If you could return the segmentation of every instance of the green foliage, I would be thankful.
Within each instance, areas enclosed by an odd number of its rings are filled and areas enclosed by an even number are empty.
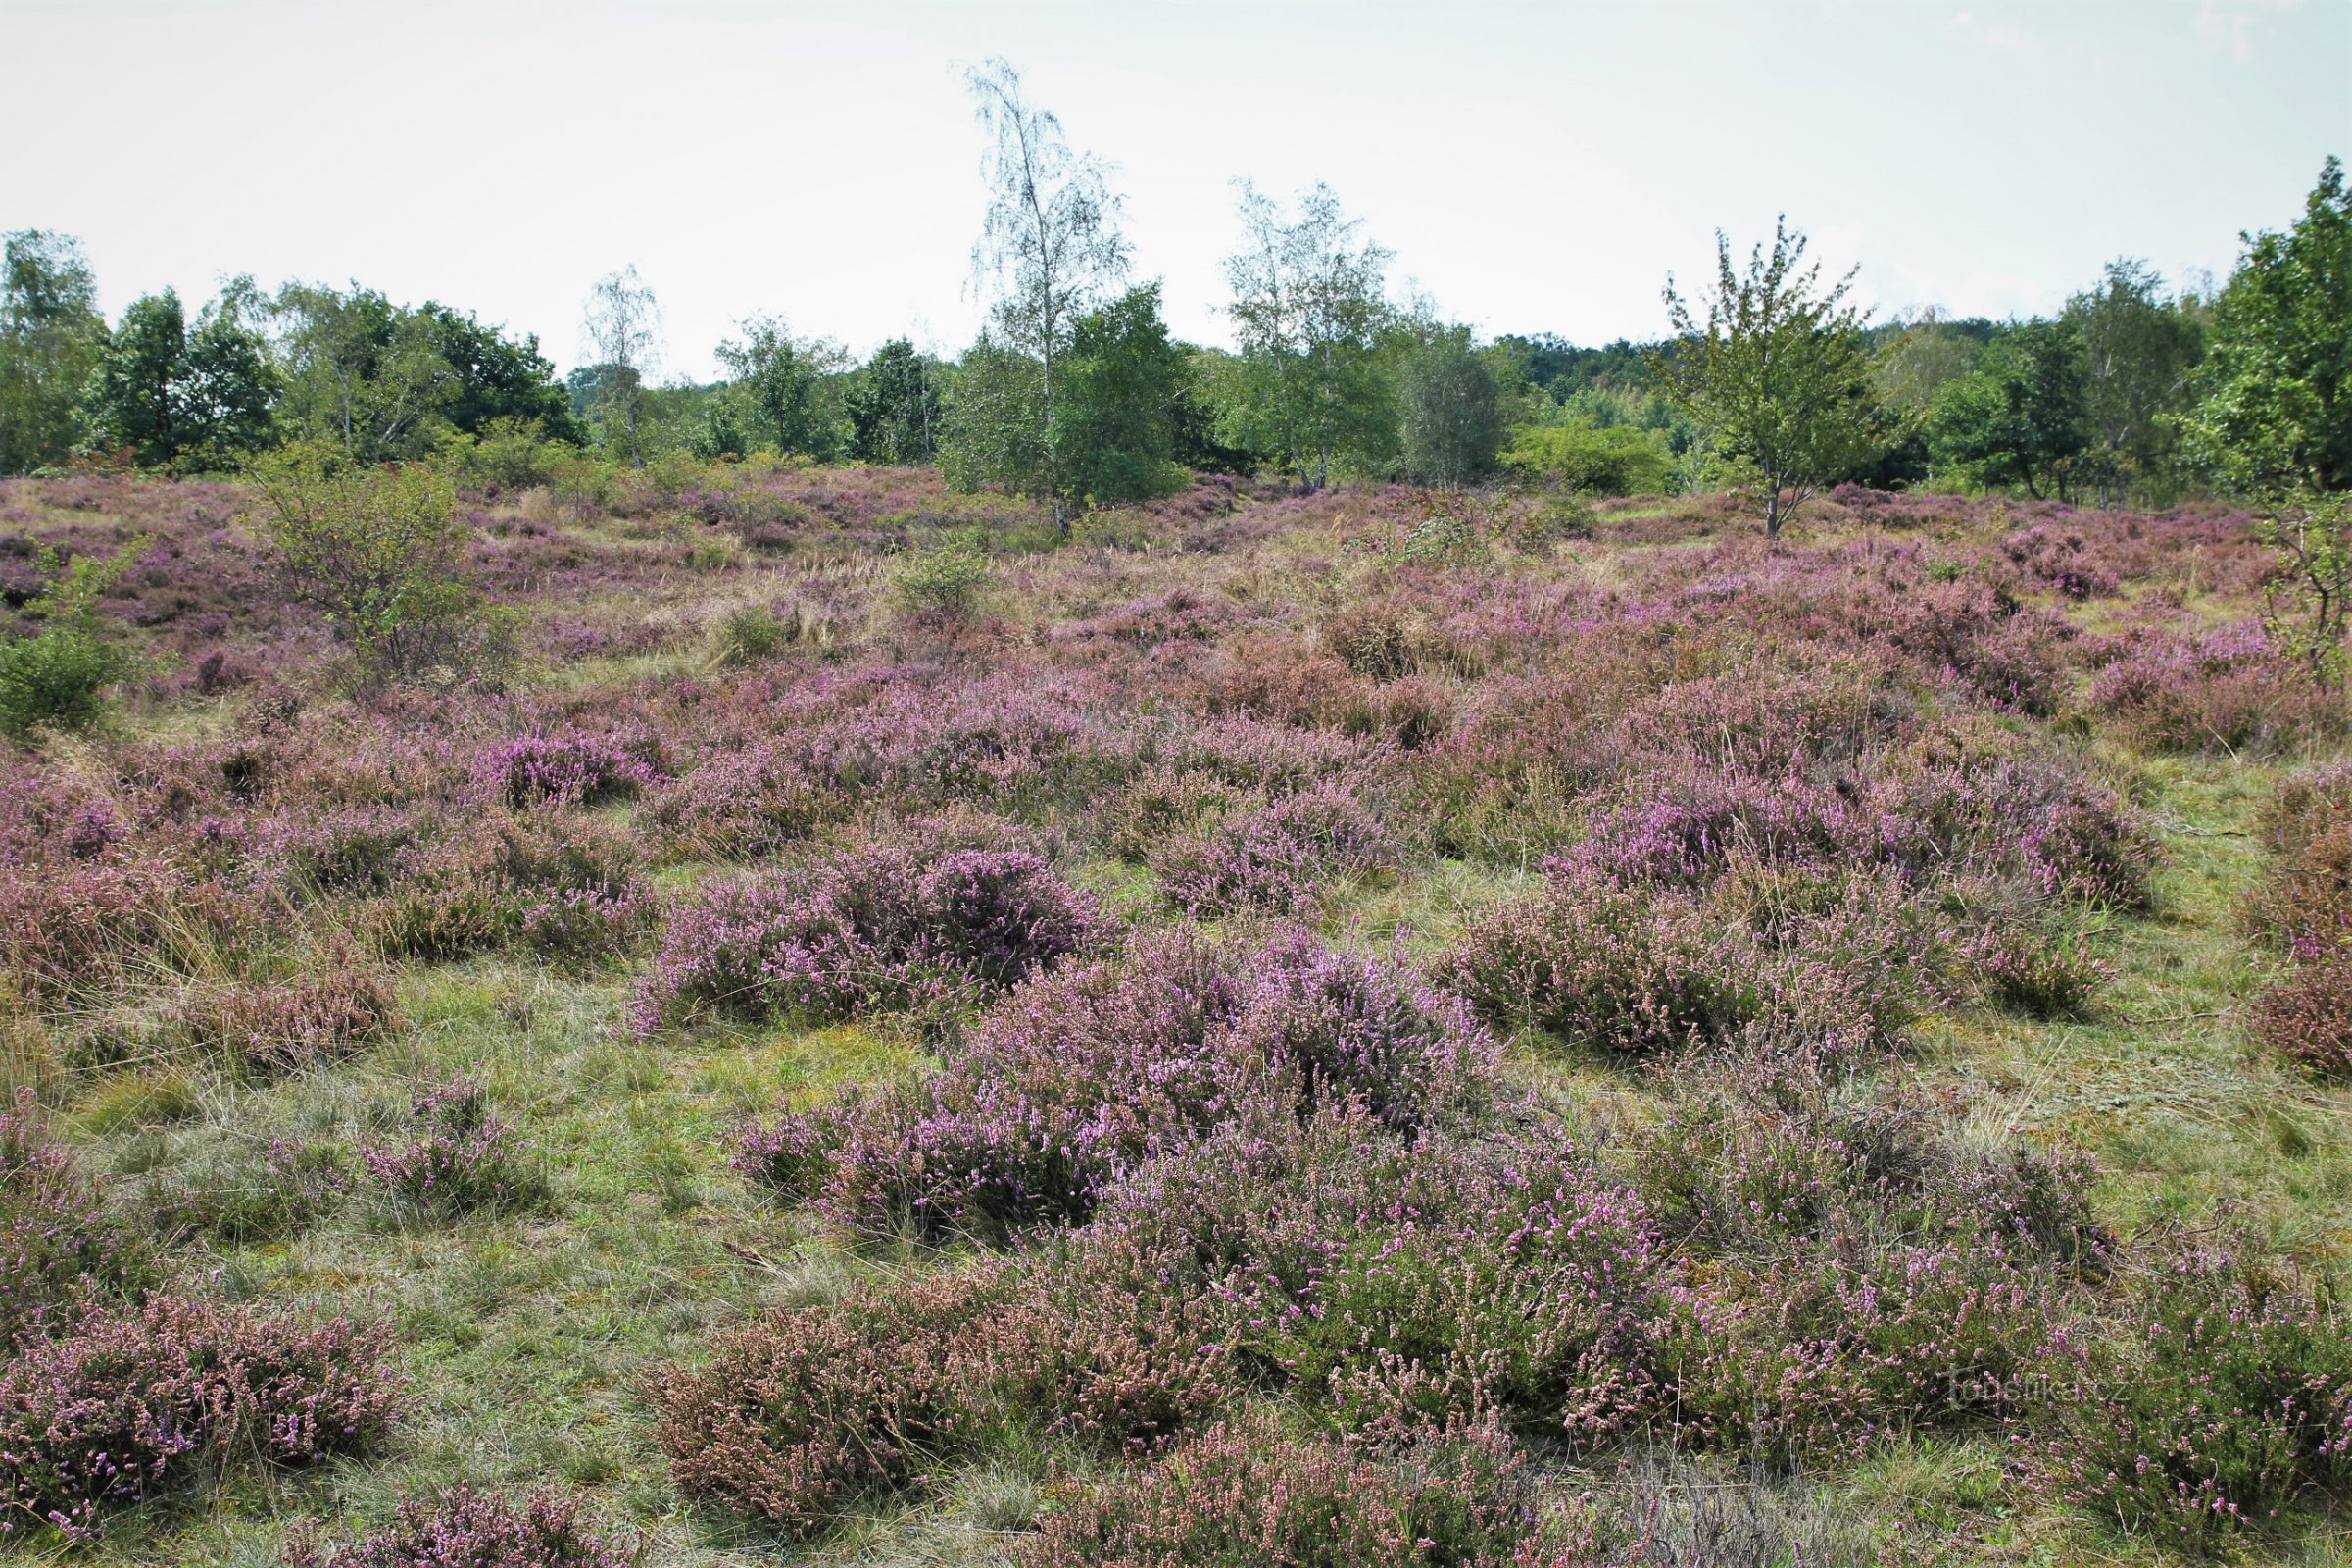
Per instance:
[[[908,340],[901,338],[884,343],[862,368],[846,401],[851,430],[850,455],[868,463],[906,465],[928,463],[937,453],[943,416],[940,389],[932,362],[916,352]]]
[[[2286,232],[2250,236],[2237,270],[2214,305],[2207,357],[2195,383],[2200,400],[2183,426],[2190,447],[2212,470],[2232,484],[2257,486],[2309,485],[2325,490],[2352,489],[2352,200],[2339,160],[2329,157],[2300,220]]]
[[[244,455],[264,449],[272,438],[272,410],[281,384],[259,326],[260,301],[249,279],[237,279],[200,315],[192,329],[174,290],[141,298],[126,309],[102,358],[82,410],[88,447],[101,452],[126,451],[142,466],[211,472],[233,467]]]
[[[457,576],[465,535],[448,476],[423,464],[378,467],[354,462],[331,446],[293,443],[255,462],[248,472],[270,507],[265,525],[289,584],[297,595],[322,611],[336,638],[352,647],[368,676],[410,679],[461,657],[476,624],[475,601]]]
[[[2183,404],[2188,374],[2203,352],[2202,324],[2191,311],[2162,298],[2163,279],[2142,262],[2126,259],[2109,264],[2097,288],[2072,297],[2063,318],[2080,349],[2083,419],[2088,439],[2087,475],[2104,506],[2111,491],[2156,476],[2169,465],[2176,439],[2175,417]]]
[[[1892,432],[1874,392],[1861,315],[1846,302],[1853,274],[1821,288],[1818,265],[1802,267],[1806,240],[1779,223],[1769,259],[1758,244],[1743,275],[1736,271],[1727,238],[1718,234],[1718,275],[1699,321],[1669,279],[1666,299],[1678,345],[1646,360],[1651,373],[1673,403],[1707,433],[1719,455],[1751,466],[1763,482],[1768,538],[1820,486],[1842,477],[1886,448]],[[1784,507],[1782,491],[1793,492]]]
[[[944,434],[939,456],[945,478],[956,488],[971,492],[984,483],[1001,484],[1020,494],[1039,498],[1049,494],[1054,480],[1047,421],[1047,381],[1044,362],[1021,353],[993,332],[985,331],[963,357],[950,380]]]
[[[1064,408],[1052,432],[1055,475],[1069,500],[1097,504],[1143,500],[1182,489],[1187,476],[1173,462],[1178,405],[1189,379],[1190,367],[1184,351],[1170,341],[1159,312],[1160,288],[1156,282],[1135,288],[1075,321],[1064,361]]]
[[[941,541],[937,546],[912,556],[898,571],[895,582],[901,600],[917,613],[947,620],[961,619],[974,610],[991,573],[987,557],[977,540],[961,533]]]
[[[1427,330],[1403,353],[1400,370],[1402,454],[1406,473],[1420,482],[1453,489],[1485,477],[1494,469],[1504,433],[1501,388],[1486,357],[1475,349],[1467,326],[1445,326]]]
[[[790,335],[783,322],[771,317],[755,317],[742,322],[742,338],[722,343],[715,352],[732,378],[710,398],[702,427],[691,443],[698,456],[741,455],[760,450],[831,462],[842,456],[848,436],[842,391],[849,359],[839,345],[820,339],[798,339]]]
[[[2082,341],[2071,321],[2036,321],[2009,328],[1985,349],[1975,371],[1940,387],[1926,421],[1926,435],[1936,464],[1984,485],[2016,485],[2038,499],[2046,486],[2062,497],[2070,496],[2092,439],[2086,416]]]
[[[2352,494],[2302,489],[2279,496],[2257,519],[2257,532],[2276,557],[2277,568],[2270,583],[2266,629],[2282,651],[2307,666],[2315,680],[2324,686],[2342,685],[2352,673],[2352,648],[2347,648],[2347,635],[2352,632]]]
[[[106,635],[96,614],[97,599],[146,551],[148,540],[129,541],[110,557],[78,557],[66,566],[52,547],[40,547],[36,567],[49,586],[25,606],[26,614],[42,623],[40,631],[0,644],[0,733],[21,737],[36,728],[82,729],[99,718],[105,688],[128,675],[136,665],[130,655]]]
[[[417,308],[395,305],[383,293],[354,286],[347,294],[325,285],[288,284],[273,303],[286,385],[280,418],[294,439],[332,443],[364,464],[420,457],[450,431],[476,435],[496,421],[538,421],[542,431],[567,441],[579,437],[566,397],[533,337],[514,343],[474,318],[430,301]]]
[[[576,448],[568,442],[548,439],[544,425],[536,418],[502,416],[487,420],[477,434],[452,429],[435,446],[433,459],[463,487],[512,492],[551,483],[576,457]]]
[[[1579,424],[1531,427],[1518,433],[1502,457],[1517,471],[1557,482],[1574,491],[1612,496],[1666,494],[1672,486],[1674,461],[1664,439],[1656,432],[1623,425],[1601,428]]]
[[[108,331],[96,305],[96,281],[75,238],[37,229],[6,234],[0,272],[0,473],[18,473],[67,458],[76,434],[76,404],[103,352]]]
[[[1035,388],[1024,416],[1000,396],[1018,387],[1017,379],[998,379],[989,394],[999,403],[980,422],[1005,421],[984,445],[1026,479],[1019,487],[1054,504],[1056,525],[1066,530],[1071,485],[1056,472],[1062,450],[1054,435],[1065,393],[1057,369],[1076,320],[1127,272],[1129,247],[1117,224],[1121,199],[1109,189],[1106,167],[1093,155],[1072,152],[1055,116],[1027,102],[1016,70],[1000,58],[966,73],[978,119],[990,142],[981,168],[991,198],[973,259],[976,270],[994,277],[997,296],[991,315],[995,337],[1008,352],[1037,362]],[[1023,422],[1035,427],[1025,438],[1016,432]]]
[[[592,364],[574,369],[569,379],[575,408],[592,420],[597,442],[636,466],[643,467],[647,453],[647,427],[655,403],[647,384],[658,366],[662,322],[657,298],[631,265],[599,280],[592,289],[583,325],[594,356]]]
[[[1360,222],[1345,218],[1336,195],[1321,183],[1299,197],[1293,218],[1245,182],[1240,203],[1246,244],[1227,264],[1238,356],[1223,363],[1215,386],[1220,439],[1275,458],[1312,488],[1327,483],[1334,460],[1383,461],[1396,451],[1399,418],[1396,393],[1380,351],[1391,320],[1384,277],[1391,252],[1357,238]]]

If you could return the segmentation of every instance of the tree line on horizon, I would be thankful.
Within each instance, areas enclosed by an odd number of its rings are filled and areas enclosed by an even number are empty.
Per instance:
[[[2344,384],[2352,374],[2352,204],[2332,157],[2290,229],[2248,236],[2235,273],[2220,288],[2175,291],[2144,262],[2120,258],[2049,318],[1957,320],[1930,308],[1874,325],[1785,226],[1740,267],[1725,240],[1710,283],[1689,298],[1669,279],[1665,335],[1583,349],[1546,334],[1480,338],[1422,295],[1396,296],[1386,251],[1322,184],[1285,204],[1237,181],[1241,240],[1227,263],[1232,350],[1186,344],[1167,330],[1159,281],[1135,279],[1110,165],[1071,147],[1055,116],[1030,103],[1012,67],[996,60],[970,74],[991,200],[972,262],[991,303],[979,337],[952,361],[893,338],[860,363],[836,342],[756,315],[717,348],[718,380],[660,384],[660,305],[632,267],[598,281],[584,311],[588,362],[562,379],[538,343],[433,300],[408,307],[367,287],[291,282],[270,295],[242,275],[194,312],[171,289],[137,298],[109,324],[78,242],[41,229],[8,234],[0,289],[0,474],[98,460],[176,472],[237,470],[278,445],[301,442],[372,466],[488,445],[562,443],[638,466],[668,454],[936,465],[959,488],[1004,487],[1055,512],[1167,494],[1200,470],[1280,472],[1312,490],[1343,476],[1460,487],[1508,469],[1591,492],[1625,495],[1745,483],[1762,493],[1770,530],[1811,491],[1832,483],[1984,488],[2071,501],[2165,503],[2200,490],[2245,492],[2291,482],[2335,492],[2352,482]]]

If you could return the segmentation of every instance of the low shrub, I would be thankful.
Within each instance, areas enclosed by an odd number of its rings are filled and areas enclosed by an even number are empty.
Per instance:
[[[1574,865],[1563,865],[1542,890],[1499,906],[1473,921],[1436,969],[1491,1021],[1501,1026],[1538,1028],[1563,1041],[1617,1055],[1642,1057],[1680,1049],[1694,1042],[1725,1038],[1754,1014],[1756,1004],[1751,988],[1710,961],[1719,948],[1704,927],[1694,901],[1671,892],[1637,891]]]
[[[975,1234],[996,1240],[1040,1221],[1084,1221],[1107,1185],[1152,1156],[1182,1149],[1259,1106],[1292,1118],[1327,1106],[1353,1105],[1385,1125],[1408,1131],[1475,1105],[1495,1075],[1495,1043],[1454,1003],[1401,981],[1393,965],[1333,954],[1301,932],[1282,933],[1258,950],[1220,949],[1185,933],[1137,944],[1121,958],[1079,965],[1019,987],[941,1070],[921,1083],[861,1095],[745,1133],[737,1165],[794,1197],[814,1197],[843,1223],[881,1234],[908,1225],[930,1235]]]
[[[338,1319],[321,1322],[242,1311],[161,1295],[136,1311],[101,1313],[76,1322],[69,1333],[25,1346],[0,1373],[0,1540],[41,1521],[72,1540],[98,1536],[106,1510],[155,1494],[212,1467],[247,1460],[293,1466],[362,1449],[388,1426],[400,1401],[384,1334]]]
[[[483,1087],[469,1080],[460,1079],[422,1089],[413,1097],[405,1122],[391,1138],[368,1141],[361,1150],[362,1166],[398,1213],[447,1219],[476,1212],[497,1212],[526,1205],[540,1196],[541,1181],[522,1162],[522,1148],[512,1124],[498,1117]]]
[[[797,751],[774,745],[750,744],[707,759],[661,790],[640,810],[640,822],[668,855],[678,858],[754,859],[775,852],[841,814],[847,802],[823,773],[806,762]]]
[[[512,738],[485,749],[473,761],[476,791],[512,810],[521,811],[543,802],[583,808],[630,798],[662,778],[649,742],[627,747],[597,736],[573,734],[561,736],[527,735]]]
[[[391,1526],[337,1548],[323,1548],[305,1535],[290,1542],[281,1558],[286,1568],[633,1568],[643,1555],[618,1537],[599,1537],[579,1521],[575,1505],[548,1492],[534,1493],[519,1507],[461,1483],[436,1497],[404,1497]]]
[[[2245,922],[2252,932],[2282,950],[2319,950],[2352,940],[2352,821],[2328,823],[2307,837],[2293,853],[2278,857],[2246,902]]]
[[[659,1370],[648,1383],[660,1442],[680,1491],[715,1500],[795,1535],[814,1532],[858,1498],[906,1486],[925,1468],[963,1453],[986,1432],[970,1344],[974,1327],[1013,1299],[1009,1273],[991,1267],[918,1280],[897,1289],[860,1288],[838,1301],[772,1314],[716,1335],[703,1366]]]
[[[264,1071],[289,1071],[344,1056],[389,1035],[400,1023],[394,979],[386,970],[346,954],[329,953],[310,972],[284,979],[223,982],[190,988],[177,1004],[178,1021],[195,1042]]]
[[[1167,842],[1151,859],[1170,902],[1196,915],[1225,914],[1253,909],[1302,914],[1329,883],[1393,867],[1399,854],[1396,840],[1348,790],[1326,784],[1230,816],[1203,831]]]
[[[1191,835],[1246,804],[1250,797],[1212,773],[1153,768],[1142,774],[1104,805],[1101,821],[1106,849],[1120,859],[1136,864],[1148,864],[1171,840]]]
[[[523,942],[560,956],[589,959],[626,949],[652,921],[652,904],[634,843],[616,826],[567,813],[493,816],[402,854],[391,889],[368,906],[365,922],[387,956],[438,961]]]
[[[2305,948],[2298,951],[2304,956],[2255,1001],[2249,1023],[2250,1033],[2257,1042],[2319,1074],[2333,1076],[2352,1074],[2352,944],[2328,949]]]
[[[2083,933],[2071,929],[2052,929],[2040,924],[1990,923],[1961,945],[1961,957],[1978,992],[1996,1006],[2038,1019],[2081,1016],[2094,995],[2112,979],[2111,967],[2093,956]]]
[[[2212,1260],[2194,1260],[2144,1283],[2128,1342],[2087,1398],[2053,1401],[2040,1480],[2046,1487],[2125,1532],[2146,1533],[2192,1549],[2216,1548],[2252,1521],[2274,1522],[2289,1508],[2343,1494],[2352,1485],[2352,1322],[2331,1299]]]
[[[154,1279],[154,1257],[146,1240],[106,1210],[102,1192],[79,1172],[66,1151],[51,1139],[29,1089],[22,1089],[9,1108],[0,1108],[0,1350],[55,1327],[74,1305],[91,1295],[118,1298],[132,1296]]]
[[[959,1001],[1007,986],[1082,948],[1102,924],[1097,901],[1060,880],[1038,855],[1016,848],[953,849],[932,855],[889,842],[769,875],[711,884],[670,916],[654,968],[633,1004],[632,1021],[641,1032],[703,1015],[842,1017],[863,1011]]]
[[[1796,1056],[1741,1058],[1690,1068],[1663,1121],[1642,1136],[1632,1166],[1680,1257],[1664,1289],[1658,1342],[1659,1405],[1685,1443],[1777,1461],[1856,1451],[1904,1432],[2016,1413],[2026,1399],[2029,1373],[2047,1371],[2064,1344],[2067,1284],[2077,1266],[2098,1262],[2105,1244],[2088,1220],[2086,1164],[2022,1151],[1984,1156],[1954,1142],[1919,1101]]]
[[[1020,1544],[1019,1560],[1029,1568],[1251,1568],[1272,1562],[1305,1568],[1494,1568],[1537,1561],[1543,1521],[1519,1456],[1496,1436],[1475,1432],[1431,1439],[1392,1453],[1369,1452],[1288,1434],[1270,1420],[1259,1418],[1214,1428],[1147,1466],[1117,1475],[1047,1516],[1039,1533]]]

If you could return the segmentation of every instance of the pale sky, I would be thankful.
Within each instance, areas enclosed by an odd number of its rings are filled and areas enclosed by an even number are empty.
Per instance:
[[[978,322],[968,257],[984,198],[963,66],[1005,55],[1077,144],[1117,164],[1139,277],[1160,276],[1176,332],[1220,342],[1236,175],[1283,193],[1324,178],[1442,309],[1489,333],[1555,331],[1583,344],[1660,333],[1664,274],[1701,274],[1720,225],[1742,250],[1782,212],[1885,313],[1920,303],[1992,317],[2051,310],[2117,255],[2145,257],[2171,279],[2230,267],[2240,230],[2286,225],[2329,153],[2352,157],[2352,0],[1812,0],[1399,4],[1276,0],[786,4],[734,0],[431,4],[0,0],[0,229],[50,227],[81,236],[110,311],[168,283],[195,302],[228,273],[369,284],[405,301],[436,298],[539,338],[561,367],[579,359],[581,302],[595,277],[632,262],[661,298],[669,372],[707,378],[713,345],[744,315],[769,311],[861,352],[898,333],[953,353]]]

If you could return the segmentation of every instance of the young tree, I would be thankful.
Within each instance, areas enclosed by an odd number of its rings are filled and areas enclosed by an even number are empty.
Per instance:
[[[906,465],[928,463],[938,451],[942,410],[939,388],[931,363],[904,338],[883,343],[869,360],[848,396],[847,411],[852,429],[851,454],[862,462]]]
[[[975,274],[992,279],[997,295],[992,314],[997,344],[1040,363],[1032,419],[1040,428],[1026,449],[1042,456],[1043,469],[1030,477],[1036,493],[1053,502],[1057,525],[1067,530],[1066,490],[1058,472],[1054,428],[1061,414],[1060,367],[1073,321],[1125,275],[1129,249],[1116,224],[1121,201],[1107,186],[1107,168],[1092,155],[1072,153],[1056,117],[1026,102],[1016,70],[999,58],[967,73],[979,122],[987,135],[981,171],[991,198],[973,257]]]
[[[38,230],[9,232],[0,248],[0,473],[16,473],[64,459],[72,450],[77,430],[76,408],[88,381],[104,352],[108,329],[97,308],[94,276],[74,237]]]
[[[499,326],[482,324],[470,312],[462,316],[454,309],[428,300],[416,312],[430,322],[437,353],[455,374],[454,392],[438,411],[449,425],[466,434],[479,436],[496,421],[536,422],[547,438],[578,445],[585,439],[573,416],[566,389],[555,379],[553,364],[542,354],[535,333],[512,340]]]
[[[2069,496],[2091,442],[2085,404],[2081,342],[2070,321],[2034,320],[2007,328],[1985,349],[1975,370],[1939,389],[1925,427],[1937,464],[1957,469],[1987,485],[2017,484],[2038,500],[2045,485],[2063,497]]]
[[[276,413],[284,387],[270,357],[264,323],[269,308],[249,275],[232,279],[204,311],[186,336],[177,392],[182,466],[214,472],[231,470],[252,454],[264,450],[277,438]]]
[[[332,443],[291,443],[254,461],[248,475],[266,504],[265,525],[284,576],[296,595],[321,612],[336,638],[353,649],[368,676],[408,679],[446,660],[475,614],[473,601],[458,574],[466,534],[450,478],[425,464],[375,466],[356,461]]]
[[[103,451],[128,451],[140,466],[221,469],[270,443],[278,382],[259,329],[251,322],[260,306],[249,279],[237,279],[200,315],[192,331],[175,291],[136,299],[120,319],[92,380],[82,413],[90,447]]]
[[[186,346],[186,316],[175,290],[168,287],[161,295],[143,295],[126,307],[117,324],[92,383],[85,417],[91,447],[110,452],[127,451],[142,467],[169,465],[180,452],[180,400],[176,389]]]
[[[372,463],[418,455],[443,428],[438,411],[457,395],[458,375],[442,355],[434,321],[394,305],[382,293],[353,285],[348,294],[324,284],[291,283],[280,289],[274,303],[279,354],[287,384],[284,416],[299,439],[333,442],[360,462]]]
[[[1160,286],[1155,282],[1135,288],[1076,319],[1067,350],[1064,416],[1054,425],[1055,470],[1071,499],[1097,503],[1134,501],[1175,492],[1187,479],[1173,461],[1177,416],[1190,368],[1184,350],[1170,341],[1159,311]]]
[[[1327,485],[1334,456],[1384,456],[1396,446],[1397,415],[1393,387],[1381,362],[1382,335],[1392,319],[1384,273],[1392,253],[1358,237],[1361,222],[1346,218],[1335,194],[1323,183],[1300,195],[1291,217],[1245,180],[1238,199],[1246,244],[1226,262],[1238,354],[1222,377],[1220,435],[1236,446],[1275,455],[1311,490]]]
[[[1402,392],[1402,451],[1406,472],[1421,483],[1456,489],[1494,471],[1505,432],[1501,389],[1487,358],[1475,348],[1469,327],[1432,325],[1415,334],[1402,354],[1400,381]]]
[[[742,338],[721,343],[715,352],[733,377],[720,400],[731,405],[731,415],[753,446],[828,461],[838,459],[843,445],[841,380],[851,362],[840,346],[826,339],[794,339],[781,320],[771,317],[754,317],[741,323]]]
[[[591,289],[583,326],[593,359],[595,395],[591,410],[607,444],[624,447],[632,466],[644,466],[643,427],[649,404],[647,382],[659,368],[661,322],[657,299],[631,265],[599,280]]]
[[[2164,297],[2162,278],[2143,262],[2126,258],[2107,265],[2099,287],[2073,296],[2063,317],[2078,345],[2088,462],[2100,505],[2107,505],[2111,492],[2154,473],[2169,454],[2173,432],[2170,416],[2180,409],[2187,375],[2202,352],[2202,335],[2196,320]]]
[[[1001,483],[1030,497],[1054,494],[1059,480],[1047,449],[1047,429],[1037,414],[1044,401],[1042,362],[1015,349],[986,328],[949,375],[939,457],[944,476],[953,487],[969,491],[986,482]]]
[[[1841,477],[1885,447],[1889,430],[1873,390],[1863,315],[1847,302],[1854,272],[1823,288],[1818,264],[1803,266],[1806,239],[1779,222],[1769,258],[1758,244],[1743,274],[1736,270],[1727,237],[1718,234],[1718,277],[1697,318],[1669,277],[1663,296],[1678,343],[1647,358],[1651,373],[1677,407],[1708,433],[1718,453],[1753,466],[1763,484],[1767,538],[1821,485]]]
[[[2298,484],[2327,491],[2352,488],[2352,198],[2339,161],[2329,157],[2302,216],[2286,232],[2240,236],[2246,248],[2236,270],[2214,304],[2207,356],[2193,384],[2200,398],[2183,426],[2191,448],[2218,475],[2234,484],[2272,492]]]

